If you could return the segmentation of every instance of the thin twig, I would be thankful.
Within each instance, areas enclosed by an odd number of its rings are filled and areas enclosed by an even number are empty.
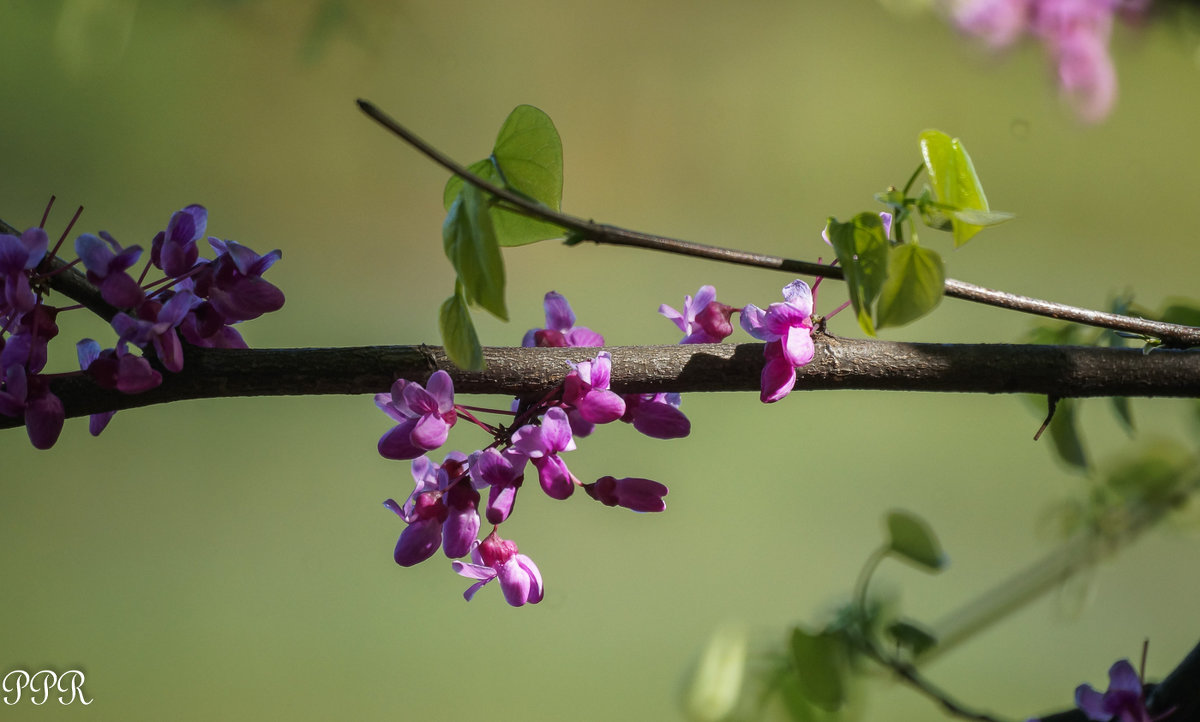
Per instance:
[[[736,264],[784,271],[789,273],[843,279],[843,271],[838,267],[714,246],[633,231],[615,226],[597,223],[560,212],[496,185],[472,173],[403,126],[368,101],[360,99],[357,104],[366,114],[429,158],[465,181],[499,198],[513,211],[555,224],[569,231],[570,243],[590,241],[595,243],[643,248]],[[999,291],[952,279],[945,280],[944,294],[951,297],[1021,312],[1156,338],[1168,345],[1181,347],[1200,346],[1200,328],[1186,326],[1092,310]]]

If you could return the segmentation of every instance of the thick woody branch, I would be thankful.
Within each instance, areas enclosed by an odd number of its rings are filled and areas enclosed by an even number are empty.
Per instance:
[[[484,348],[485,371],[468,372],[454,367],[440,347],[412,346],[369,347],[280,349],[186,349],[184,370],[177,374],[164,373],[163,385],[140,395],[127,395],[96,387],[89,378],[76,374],[55,379],[51,384],[70,417],[190,399],[221,397],[376,393],[386,391],[397,377],[423,382],[437,368],[450,372],[457,393],[519,395],[540,393],[561,382],[571,362],[595,357],[596,348]],[[858,389],[990,393],[1030,393],[1063,397],[1120,396],[1165,397],[1200,397],[1200,352],[1161,349],[1148,354],[1132,349],[992,344],[923,344],[847,339],[821,335],[816,337],[816,358],[798,371],[797,391]],[[763,361],[763,344],[608,347],[613,359],[611,388],[622,393],[724,391],[758,391]],[[20,425],[20,420],[0,416],[0,429]]]

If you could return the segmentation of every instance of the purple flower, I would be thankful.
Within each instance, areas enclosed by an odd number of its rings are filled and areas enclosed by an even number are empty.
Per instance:
[[[715,288],[709,284],[700,288],[695,297],[685,296],[684,309],[682,313],[665,304],[660,305],[658,312],[674,323],[685,335],[679,344],[719,343],[733,332],[730,316],[736,308],[717,302]]]
[[[502,453],[493,448],[488,448],[474,453],[469,457],[470,475],[477,488],[491,487],[486,508],[486,517],[493,525],[502,523],[511,513],[515,500],[515,496],[523,481],[523,473],[527,458],[517,450],[511,448]]]
[[[529,457],[538,472],[540,485],[550,497],[561,500],[569,498],[579,481],[571,474],[563,460],[558,456],[559,452],[570,451],[576,448],[572,435],[571,427],[565,411],[559,407],[551,407],[543,416],[541,426],[526,425],[516,431],[512,436],[514,448]]]
[[[628,478],[616,479],[611,476],[605,476],[593,483],[584,485],[584,489],[589,496],[608,506],[621,506],[639,512],[660,512],[665,510],[665,497],[668,492],[667,487],[659,482],[642,478]]]
[[[32,309],[21,316],[6,344],[0,347],[0,369],[5,369],[13,365],[23,365],[29,373],[38,373],[45,367],[48,356],[48,344],[59,332],[56,322],[57,309],[38,303]]]
[[[12,312],[23,313],[32,309],[36,303],[37,299],[29,284],[29,272],[36,268],[45,256],[48,246],[48,238],[42,228],[31,228],[26,230],[19,236],[0,234],[0,319]]]
[[[173,296],[165,304],[154,300],[146,300],[137,309],[138,319],[126,313],[118,313],[110,323],[117,332],[120,341],[131,343],[144,349],[152,344],[160,361],[167,370],[178,373],[183,367],[183,353],[179,337],[175,330],[189,310],[194,299],[190,292],[184,291]]]
[[[681,402],[680,393],[658,393],[656,394],[628,394],[623,396],[627,409],[621,420],[630,423],[640,432],[653,438],[666,439],[687,437],[690,433],[690,421],[678,408]]]
[[[45,377],[36,374],[28,375],[23,365],[11,365],[4,370],[4,385],[0,392],[0,414],[12,417],[23,415],[29,439],[35,448],[43,450],[51,448],[61,433],[65,416],[65,411],[61,400],[51,392]]]
[[[585,327],[575,327],[575,316],[567,300],[559,293],[552,291],[545,295],[543,306],[545,311],[546,327],[539,329],[530,329],[525,335],[522,341],[522,347],[597,347],[605,345],[601,335]]]
[[[783,288],[784,303],[772,303],[765,311],[752,304],[745,307],[740,314],[741,326],[752,336],[767,343],[764,350],[765,362],[762,374],[760,399],[765,403],[772,403],[784,397],[793,389],[796,379],[795,369],[812,361],[815,351],[811,337],[813,308],[810,287],[804,282],[797,279]]]
[[[412,566],[431,557],[442,543],[443,524],[449,516],[449,511],[443,502],[438,477],[439,467],[426,457],[422,456],[413,460],[411,470],[416,486],[402,506],[388,498],[383,504],[402,518],[408,524],[401,534],[394,551],[394,561],[401,566]]]
[[[101,232],[99,237],[89,234],[82,234],[76,239],[75,246],[76,252],[86,268],[88,280],[98,286],[105,301],[119,308],[133,308],[139,306],[145,298],[145,292],[126,271],[137,262],[142,252],[141,247],[136,245],[123,249],[107,232]]]
[[[443,524],[443,550],[446,556],[453,559],[467,555],[476,541],[480,525],[478,510],[480,495],[470,482],[467,472],[468,456],[456,451],[448,454],[437,471],[438,487],[445,491],[442,498],[449,514]]]
[[[1075,692],[1076,705],[1088,718],[1097,722],[1105,722],[1112,720],[1119,722],[1153,722],[1144,699],[1142,682],[1129,661],[1124,659],[1115,663],[1109,670],[1110,683],[1107,691],[1102,694],[1087,684],[1080,685]]]
[[[281,252],[276,250],[261,256],[247,247],[232,241],[225,241],[210,237],[208,242],[219,255],[195,276],[195,290],[197,295],[208,300],[216,311],[228,322],[249,320],[282,307],[285,301],[283,293],[275,286],[261,278],[262,274],[281,257]]]
[[[606,351],[601,351],[593,361],[586,361],[572,364],[573,368],[564,381],[563,401],[575,407],[584,421],[594,424],[609,423],[622,417],[625,412],[625,402],[620,396],[608,389],[611,372],[611,355]]]
[[[154,265],[163,270],[169,277],[178,277],[188,272],[198,259],[198,249],[196,243],[205,233],[207,222],[207,211],[202,205],[190,205],[172,214],[165,231],[160,231],[151,242],[151,260]]]
[[[518,552],[518,547],[513,541],[501,539],[494,531],[475,547],[470,554],[474,563],[456,561],[452,563],[453,570],[460,575],[470,579],[479,580],[464,592],[464,598],[469,602],[478,590],[494,579],[498,579],[506,601],[515,608],[527,603],[536,604],[542,600],[544,588],[540,571],[530,558]]]
[[[426,452],[437,448],[446,442],[449,429],[454,425],[457,419],[453,398],[453,381],[445,371],[438,370],[431,375],[426,386],[400,379],[394,383],[390,393],[376,394],[375,401],[377,406],[399,423],[381,437],[378,443],[379,452],[384,458],[400,460],[414,459]]]

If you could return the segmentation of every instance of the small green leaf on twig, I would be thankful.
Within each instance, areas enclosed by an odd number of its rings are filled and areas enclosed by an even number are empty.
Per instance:
[[[948,561],[932,528],[921,518],[909,512],[896,510],[889,513],[886,519],[890,550],[898,556],[930,572],[937,572],[944,568]]]

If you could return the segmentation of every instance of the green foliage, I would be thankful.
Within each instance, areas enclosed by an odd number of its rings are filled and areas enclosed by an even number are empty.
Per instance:
[[[696,661],[690,680],[684,691],[683,706],[688,719],[698,722],[713,722],[717,720],[728,719],[737,707],[742,691],[747,660],[747,638],[743,629],[732,627],[722,627],[715,632]]]
[[[459,367],[470,370],[480,370],[484,368],[482,350],[465,301],[461,284],[456,283],[455,293],[442,304],[439,315],[439,328],[447,355]]]
[[[459,366],[471,370],[483,369],[482,351],[469,314],[468,305],[478,305],[504,321],[508,319],[505,297],[505,271],[499,247],[522,245],[564,235],[558,226],[530,218],[504,207],[479,188],[455,176],[448,181],[443,194],[447,215],[443,225],[444,250],[457,275],[455,294],[442,305],[439,321],[444,345],[451,360]],[[560,209],[563,177],[561,140],[550,118],[534,106],[522,105],[512,111],[501,128],[490,156],[469,166],[469,171],[496,185],[556,211]]]
[[[483,191],[473,186],[465,186],[451,206],[443,225],[443,237],[444,249],[457,274],[465,299],[484,308],[503,320],[507,320],[504,294],[505,274],[494,227]]]
[[[880,291],[876,314],[876,323],[878,328],[904,325],[925,315],[938,305],[943,296],[945,280],[944,266],[940,255],[931,250],[910,243],[893,247],[889,251],[887,277]]]
[[[560,136],[548,115],[534,106],[520,105],[508,116],[499,133],[491,155],[469,166],[468,170],[484,179],[557,211],[561,209],[563,178],[563,154]],[[503,246],[516,246],[564,236],[559,226],[525,216],[494,204],[490,209],[499,244]],[[448,210],[465,185],[461,178],[454,176],[446,184],[443,201]]]
[[[828,219],[828,235],[842,267],[851,302],[861,327],[868,335],[875,336],[875,331],[871,310],[887,277],[888,267],[888,243],[879,215],[862,211],[847,223],[842,223],[833,218]]]
[[[893,640],[897,647],[907,650],[912,657],[916,657],[934,647],[937,643],[936,637],[929,631],[917,623],[906,620],[897,620],[888,625],[886,632],[889,638]]]
[[[1070,467],[1086,472],[1089,467],[1088,457],[1079,432],[1077,418],[1078,400],[1069,398],[1057,400],[1048,430],[1055,450],[1059,458]]]
[[[960,140],[937,130],[926,130],[920,134],[919,141],[926,171],[938,200],[949,214],[956,248],[963,245],[985,226],[1008,220],[1011,215],[991,213],[982,187],[970,158]]]
[[[838,710],[846,700],[845,677],[848,671],[848,657],[844,639],[839,635],[826,632],[814,635],[797,626],[793,631],[789,646],[800,692],[806,700],[816,707],[830,712]]]
[[[888,513],[886,520],[889,550],[896,555],[930,572],[940,571],[948,561],[936,536],[929,525],[921,518],[911,513],[899,510]]]

